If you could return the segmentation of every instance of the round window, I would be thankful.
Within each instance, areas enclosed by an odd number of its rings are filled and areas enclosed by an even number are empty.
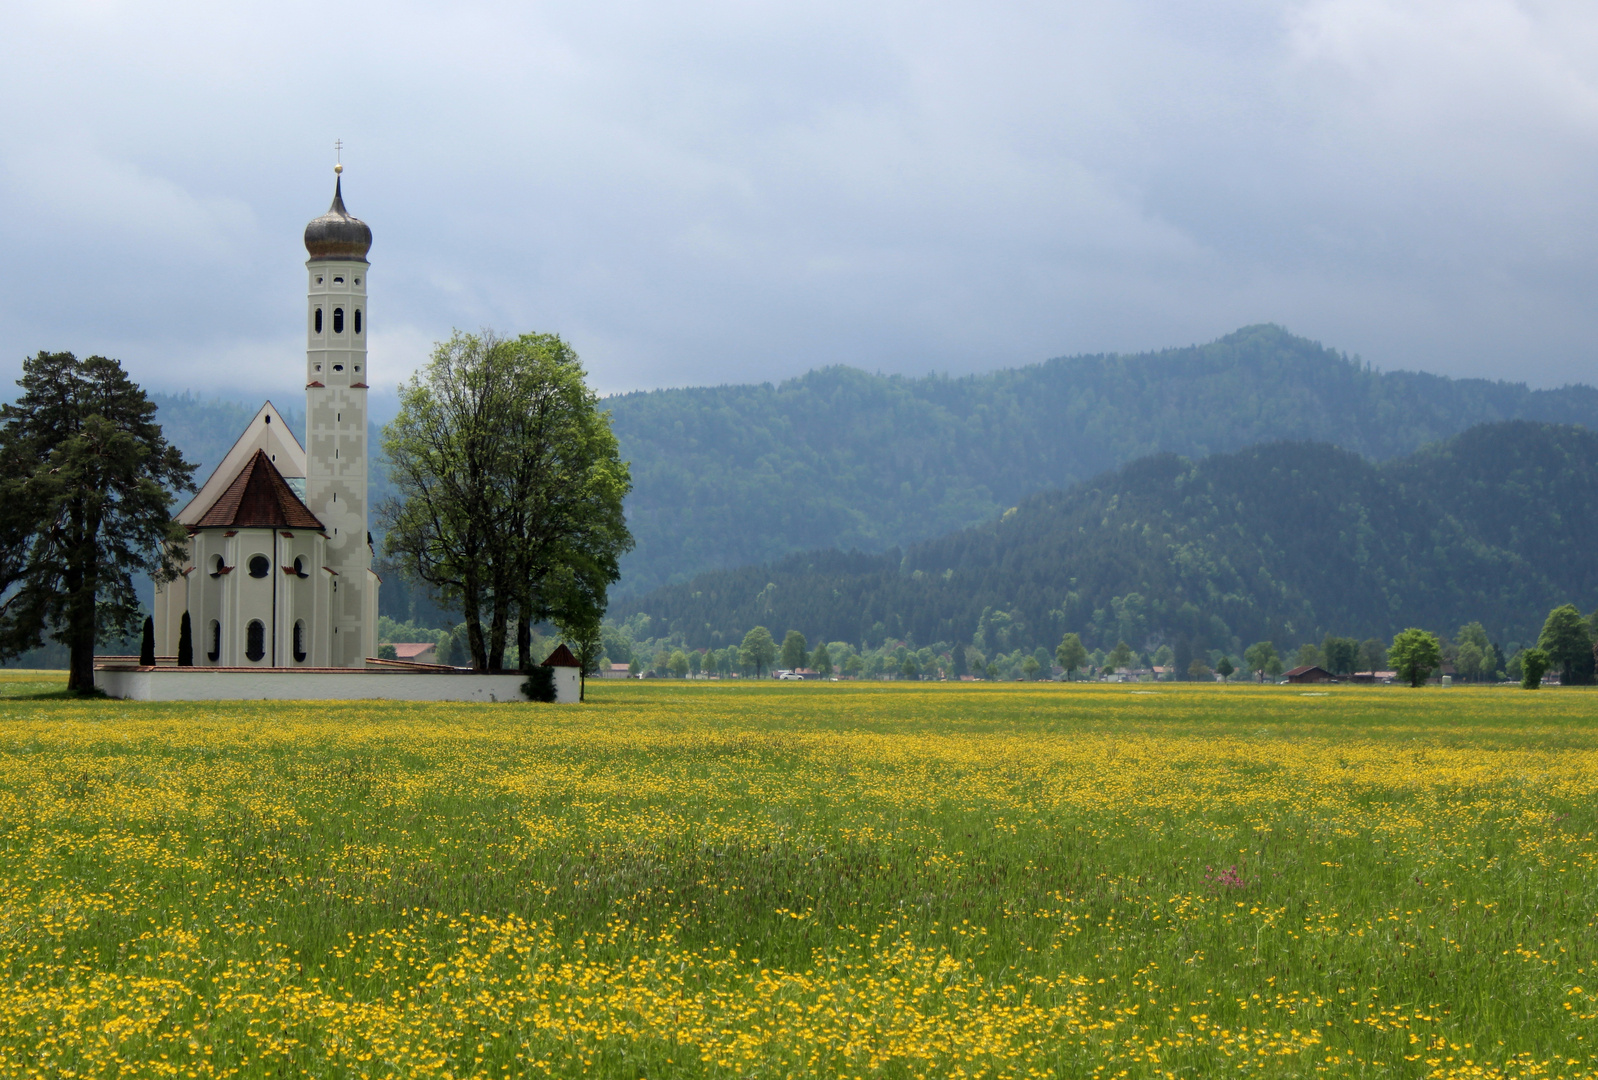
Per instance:
[[[268,575],[270,568],[270,562],[266,556],[258,554],[250,559],[248,566],[250,576],[256,578],[264,578]]]

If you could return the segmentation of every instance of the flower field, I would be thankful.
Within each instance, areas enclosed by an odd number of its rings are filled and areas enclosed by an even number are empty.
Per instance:
[[[245,703],[182,705],[65,701],[34,674],[0,673],[0,1076],[641,1077],[1584,1076],[1598,1075],[1598,724],[1598,696],[1580,691],[1465,689],[878,684],[599,684],[585,707]]]

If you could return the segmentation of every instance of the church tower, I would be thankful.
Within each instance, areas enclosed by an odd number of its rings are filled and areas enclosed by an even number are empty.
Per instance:
[[[306,477],[304,503],[325,528],[331,608],[327,629],[329,663],[335,667],[362,667],[376,651],[377,578],[371,569],[368,494],[367,364],[367,255],[373,238],[369,227],[344,209],[339,175],[330,211],[308,223],[303,238],[308,253]]]

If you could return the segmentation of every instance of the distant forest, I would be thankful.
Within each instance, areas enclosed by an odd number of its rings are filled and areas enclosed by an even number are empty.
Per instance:
[[[1168,453],[1149,456],[1062,491],[1037,494],[987,524],[882,554],[830,550],[793,555],[764,565],[714,572],[612,606],[618,618],[642,612],[656,636],[670,635],[693,647],[725,647],[756,625],[875,648],[884,640],[969,643],[980,630],[1002,622],[1007,647],[1052,648],[1066,632],[1079,632],[1089,648],[1111,649],[1119,640],[1143,651],[1181,635],[1197,647],[1237,651],[1252,641],[1307,642],[1328,634],[1387,639],[1409,625],[1445,631],[1476,620],[1507,650],[1533,641],[1550,607],[1573,601],[1586,610],[1598,602],[1598,434],[1579,427],[1516,421],[1481,426],[1396,460],[1378,463],[1326,442],[1277,442],[1194,460]]]
[[[1487,422],[1524,418],[1598,428],[1598,390],[1584,386],[1534,392],[1524,385],[1405,372],[1382,373],[1275,326],[1253,326],[1209,344],[1148,354],[1083,356],[963,378],[879,376],[835,365],[783,383],[669,390],[618,396],[608,402],[636,487],[626,505],[637,548],[623,563],[622,590],[635,594],[712,569],[771,561],[792,552],[824,548],[877,552],[926,540],[991,519],[1034,492],[1065,487],[1146,455],[1167,451],[1195,458],[1286,438],[1326,442],[1380,462]]]

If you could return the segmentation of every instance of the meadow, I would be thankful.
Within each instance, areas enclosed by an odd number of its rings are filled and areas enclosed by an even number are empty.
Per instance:
[[[0,1076],[641,1077],[1573,1077],[1598,1075],[1597,695],[1577,690],[890,684],[593,684],[583,707],[67,701],[43,676],[0,671]]]

